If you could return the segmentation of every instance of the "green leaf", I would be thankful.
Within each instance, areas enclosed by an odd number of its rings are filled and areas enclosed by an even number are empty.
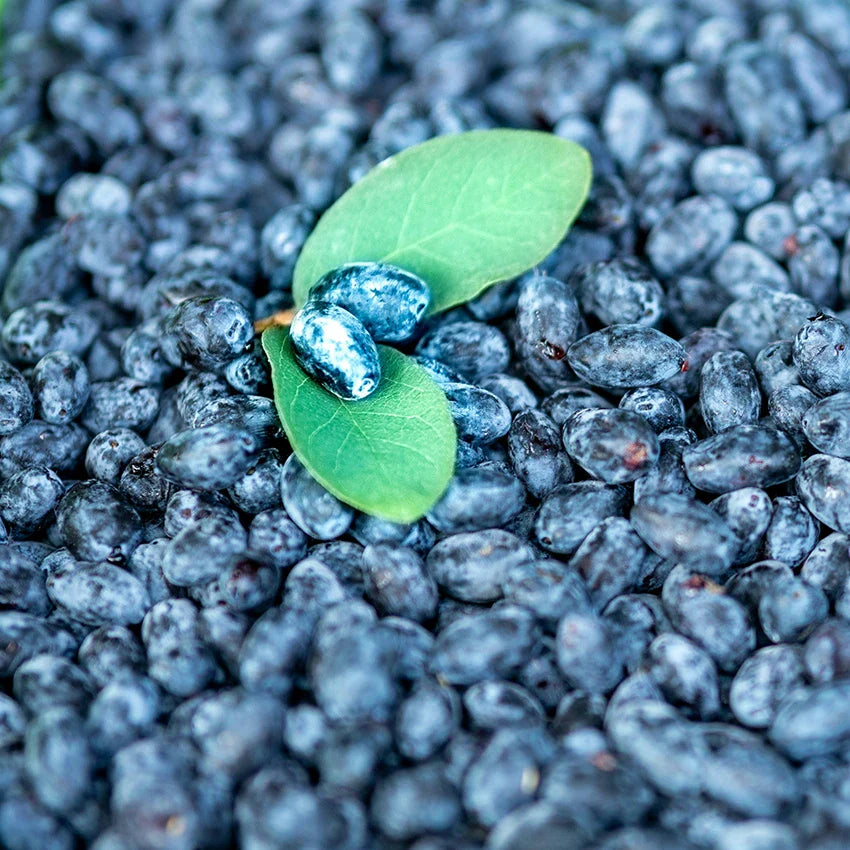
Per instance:
[[[293,291],[297,306],[305,303],[309,290],[323,273],[352,261],[386,261],[420,275],[432,289],[431,312],[438,312],[471,299],[495,282],[515,277],[544,259],[559,243],[585,202],[591,179],[591,162],[586,150],[574,143],[543,132],[503,129],[478,131],[439,137],[405,150],[381,163],[345,193],[322,217],[302,250],[294,272]]]
[[[397,522],[410,522],[419,518],[440,498],[453,474],[456,446],[456,434],[446,397],[436,383],[414,361],[392,348],[379,346],[383,376],[377,392],[363,400],[344,402],[315,383],[295,361],[286,328],[277,327],[264,331],[261,342],[271,364],[275,404],[294,452],[314,477],[340,500],[366,513]]]

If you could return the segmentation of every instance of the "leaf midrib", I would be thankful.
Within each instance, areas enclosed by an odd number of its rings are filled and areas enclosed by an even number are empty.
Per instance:
[[[452,211],[450,220],[446,224],[415,241],[401,245],[401,240],[404,221],[395,246],[389,253],[384,254],[378,259],[382,262],[390,262],[407,251],[415,250],[433,240],[444,237],[450,233],[463,228],[495,238],[494,234],[475,230],[469,224],[491,214],[496,210],[508,203],[513,196],[523,194],[546,179],[548,180],[555,169],[548,169],[532,180],[514,188],[505,193],[504,182],[498,198],[471,215],[456,219],[456,208]],[[359,222],[364,216],[359,216],[357,225],[353,231],[349,246],[353,249],[359,236]],[[435,161],[411,197],[424,187],[426,179],[431,174],[438,163]],[[411,200],[405,213],[405,219],[409,218],[413,204]],[[474,167],[476,168],[482,163],[480,159]],[[436,255],[432,255],[437,259],[442,259]]]
[[[309,436],[305,450],[310,451],[317,434],[330,425],[341,411],[348,417],[352,427],[343,439],[335,453],[334,464],[334,472],[339,469],[345,445],[356,430],[366,445],[369,456],[374,459],[375,465],[384,481],[391,484],[396,480],[393,472],[387,465],[381,453],[374,448],[376,442],[363,429],[346,403],[338,402],[334,413],[317,429]],[[385,411],[367,411],[361,411],[361,415],[370,415],[403,419],[408,420],[415,419],[423,424],[439,438],[439,433],[433,424],[420,415],[406,416]],[[381,437],[382,442],[411,452],[421,457],[430,464],[435,463],[435,458],[414,446]],[[304,386],[310,383],[310,379],[305,377],[299,383],[289,401],[290,414],[297,418],[296,404],[299,393]],[[337,497],[343,496],[336,486],[318,473],[314,473],[321,484]],[[412,386],[394,378],[386,378],[391,383],[421,393],[421,388]],[[280,352],[285,348],[281,345]]]

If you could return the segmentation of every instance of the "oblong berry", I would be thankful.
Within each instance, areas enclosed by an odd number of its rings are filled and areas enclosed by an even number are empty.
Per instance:
[[[644,496],[632,509],[630,519],[632,526],[644,542],[656,553],[669,561],[697,568],[706,575],[719,575],[732,564],[740,544],[734,532],[720,516],[708,506],[685,496],[673,493],[661,493]]]
[[[297,360],[303,369],[329,391],[343,399],[350,400],[362,399],[372,394],[378,388],[381,372],[377,348],[372,338],[360,320],[343,308],[325,301],[311,301],[297,313],[290,327],[290,336]]]
[[[798,495],[805,506],[813,515],[831,529],[845,533],[850,533],[850,461],[823,454],[815,454],[808,458],[802,466],[795,482]]]
[[[800,423],[809,442],[820,452],[837,457],[850,458],[850,392],[845,391],[833,394],[814,403],[803,415]]]
[[[706,492],[723,493],[749,486],[765,488],[788,481],[796,474],[800,466],[800,455],[796,446],[786,434],[771,426],[747,424],[730,428],[685,448],[682,456],[687,476],[694,486]]]
[[[686,366],[687,356],[683,347],[676,341],[653,328],[635,324],[620,324],[610,326],[584,336],[569,347],[567,357],[570,365],[577,375],[594,386],[629,389],[636,387],[655,385],[670,378]]]
[[[657,436],[647,421],[639,415],[630,411],[617,409],[589,409],[576,412],[566,423],[564,433],[564,444],[571,458],[593,476],[610,484],[620,484],[635,480],[645,474],[657,461],[659,454],[659,444]]]
[[[358,262],[341,266],[326,273],[310,290],[310,300],[328,302],[343,308],[359,319],[376,342],[401,342],[409,339],[415,335],[430,303],[431,296],[428,285],[418,276],[390,264],[373,262]]]

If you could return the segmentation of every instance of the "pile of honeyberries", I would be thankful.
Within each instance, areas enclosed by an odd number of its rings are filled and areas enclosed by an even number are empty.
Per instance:
[[[420,277],[389,264],[369,262],[347,264],[326,273],[310,290],[308,301],[296,314],[290,327],[290,336],[298,363],[326,389],[344,400],[360,400],[374,393],[380,383],[381,369],[376,343],[404,343],[413,338],[421,328],[430,300],[430,289]]]
[[[835,0],[7,0],[3,5],[0,102],[0,848],[14,850],[848,850],[850,837],[850,2]],[[291,331],[301,364],[330,390],[351,400],[351,416],[381,407],[381,343],[400,347],[445,390],[458,435],[455,471],[442,498],[417,522],[389,523],[344,505],[309,475],[282,432],[255,323],[293,308],[293,269],[317,221],[339,196],[386,158],[434,136],[502,126],[542,130],[581,143],[594,161],[590,198],[564,240],[531,272],[495,285],[470,302],[443,311],[429,241],[384,257],[421,273],[432,291],[403,270],[367,262],[332,270],[316,287]],[[536,213],[546,184],[505,185],[514,214]],[[387,222],[377,203],[351,226],[350,245]]]

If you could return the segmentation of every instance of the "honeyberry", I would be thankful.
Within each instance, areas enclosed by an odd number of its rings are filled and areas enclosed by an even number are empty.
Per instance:
[[[601,387],[630,388],[657,384],[674,376],[677,372],[687,369],[688,360],[686,352],[680,344],[653,328],[637,324],[618,324],[609,326],[583,337],[571,345],[567,351],[569,364],[578,375],[590,384]]]
[[[371,262],[345,264],[327,273],[310,289],[310,300],[327,302],[341,307],[359,319],[376,342],[403,342],[414,336],[419,328],[430,302],[430,292],[426,283],[418,276],[390,264]]]
[[[345,309],[326,301],[310,301],[295,317],[290,328],[290,336],[297,360],[303,369],[325,388],[342,399],[351,400],[366,398],[377,389],[381,374],[378,352],[374,342],[362,322]]]

